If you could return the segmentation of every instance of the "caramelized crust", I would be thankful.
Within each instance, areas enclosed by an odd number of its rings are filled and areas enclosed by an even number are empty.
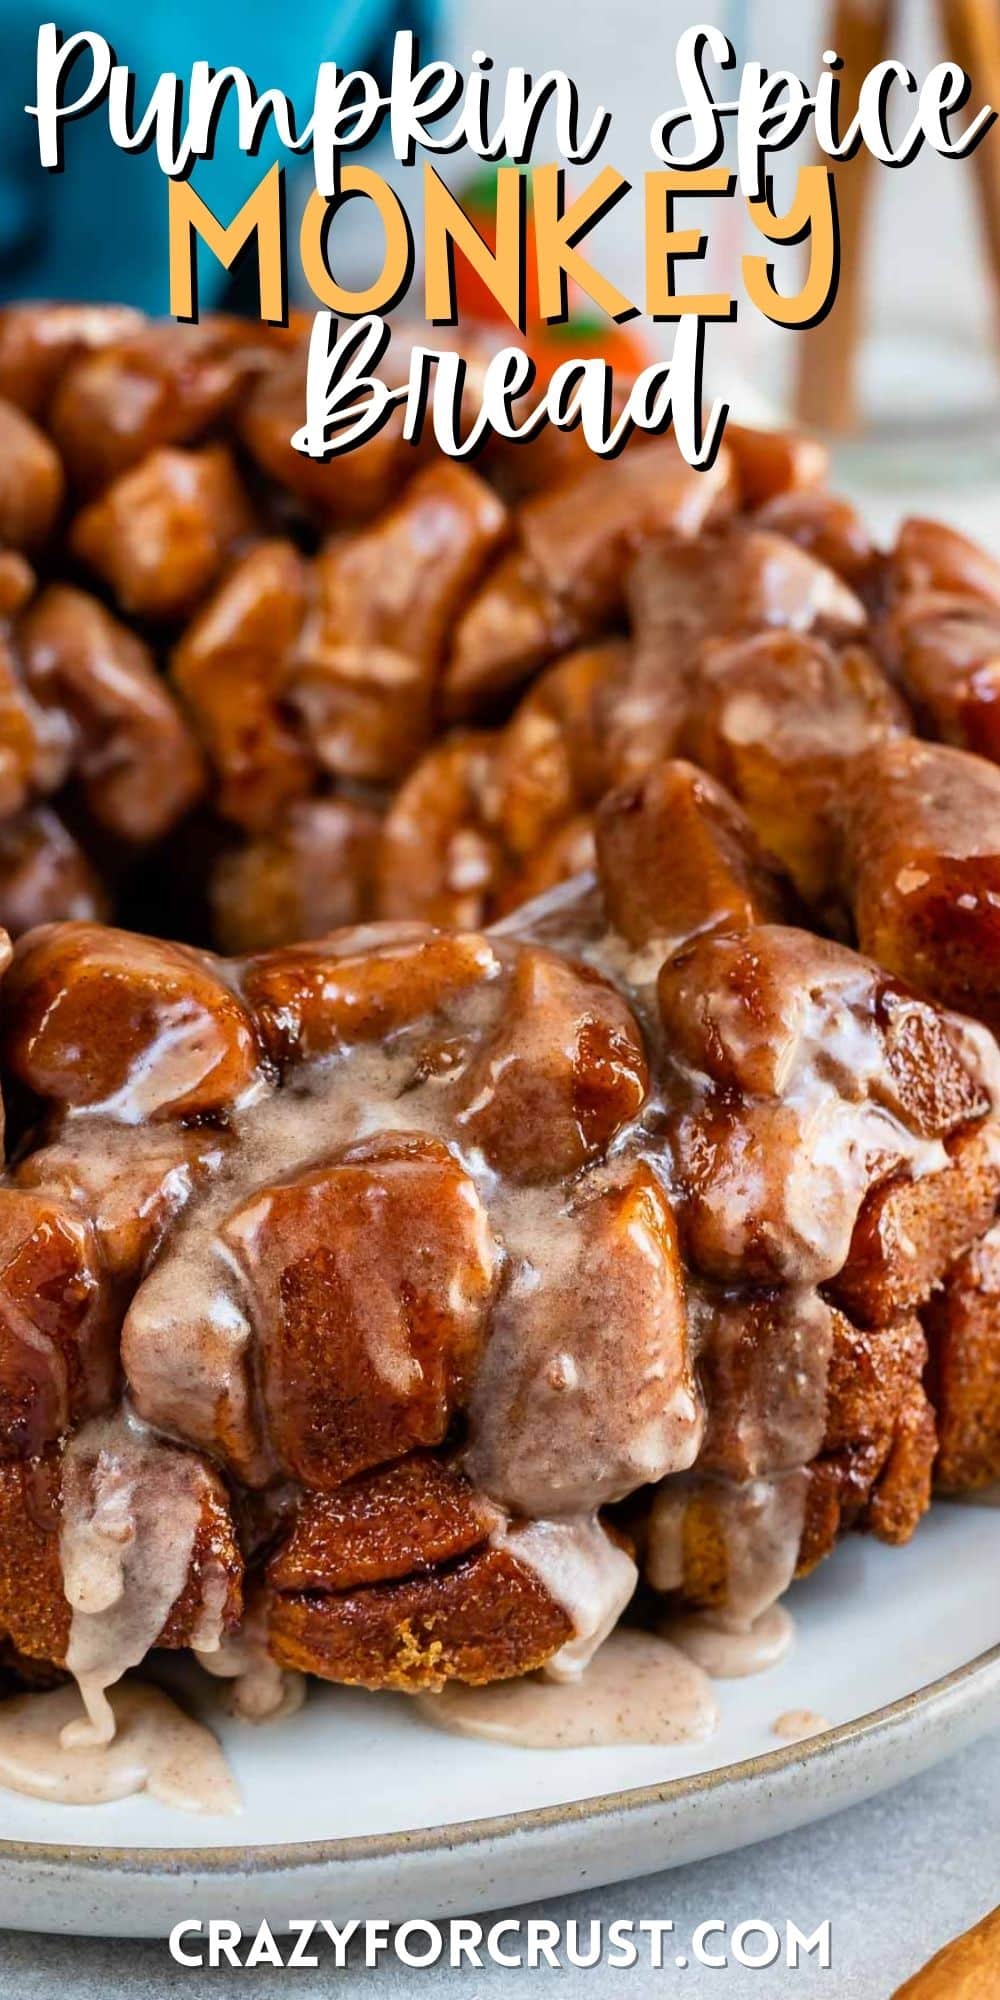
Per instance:
[[[754,516],[758,526],[787,538],[841,578],[864,599],[877,587],[879,554],[857,509],[843,497],[813,488],[782,491],[764,502]]]
[[[194,741],[156,673],[150,650],[95,599],[71,587],[52,585],[28,608],[18,631],[26,685],[40,705],[70,719],[76,734],[74,764],[94,819],[113,833],[136,843],[149,841],[173,826],[194,803],[202,790],[203,770]]]
[[[63,1664],[70,1635],[71,1610],[64,1594],[60,1558],[61,1455],[55,1447],[36,1457],[0,1461],[0,1630],[28,1658]],[[206,1576],[224,1580],[218,1615],[223,1627],[234,1628],[241,1614],[243,1566],[225,1491],[217,1475],[193,1453],[178,1454],[190,1468],[191,1487],[200,1507],[187,1575],[155,1643],[173,1650],[194,1644],[202,1613]]]
[[[234,1101],[251,1085],[258,1070],[259,1049],[253,1024],[240,1004],[203,958],[189,949],[86,924],[47,927],[26,937],[10,973],[6,993],[12,1024],[5,1047],[12,1072],[39,1095],[69,1106],[93,1106],[134,1090],[131,1117],[181,1116],[214,1111]],[[159,1043],[167,1057],[154,1079],[147,1076],[147,1052]]]
[[[234,416],[240,440],[260,469],[277,487],[326,526],[364,522],[392,503],[415,462],[414,450],[402,440],[402,412],[394,411],[385,425],[361,447],[331,459],[316,459],[296,451],[290,441],[302,423],[309,327],[300,320],[292,325],[279,353],[269,353],[266,367],[256,375]],[[405,348],[405,336],[396,336]]]
[[[930,1351],[928,1391],[935,1410],[938,1439],[936,1482],[945,1491],[975,1490],[1000,1478],[1000,1227],[995,1225],[956,1261],[940,1290],[932,1296],[923,1315]]]
[[[468,1069],[457,1113],[457,1124],[497,1170],[518,1182],[537,1182],[567,1176],[607,1149],[616,1132],[638,1114],[646,1094],[648,1071],[641,1035],[625,1003],[614,988],[596,976],[570,967],[548,952],[526,949],[520,954],[500,1027]]]
[[[35,596],[35,577],[20,555],[0,551],[0,910],[18,932],[45,920],[103,914],[110,900],[110,881],[127,873],[128,849],[162,839],[191,807],[202,789],[201,763],[193,739],[159,677],[149,648],[90,594],[56,582]],[[79,840],[43,801],[69,782],[74,788],[65,805],[81,835],[98,845],[103,831],[118,837],[113,852],[105,854],[106,882],[102,882]]]
[[[373,524],[329,540],[310,565],[287,540],[260,544],[229,574],[180,643],[171,668],[218,778],[220,812],[248,829],[265,831],[289,802],[310,792],[320,772],[341,779],[387,782],[400,778],[420,753],[431,733],[444,652],[452,624],[484,565],[507,536],[507,512],[485,482],[469,471],[442,461],[417,474],[398,501]]]
[[[838,1346],[854,1332],[816,1289],[802,1287],[745,1289],[705,1287],[697,1297],[698,1367],[706,1411],[705,1434],[698,1457],[699,1473],[739,1484],[813,1462],[827,1440],[835,1391],[831,1363]]]
[[[24,1656],[58,1665],[64,1660],[69,1637],[70,1609],[63,1592],[59,1550],[60,1512],[60,1461],[58,1449],[52,1447],[42,1457],[0,1458],[0,1630]]]
[[[47,541],[60,515],[66,489],[60,458],[44,433],[15,404],[0,400],[0,543],[9,548],[31,552]]]
[[[464,719],[521,684],[556,655],[580,642],[586,635],[585,620],[544,585],[527,553],[519,547],[505,552],[456,621],[442,681],[441,698],[443,712],[448,721]]]
[[[578,643],[618,620],[624,608],[624,582],[630,556],[650,538],[668,532],[683,537],[695,535],[708,519],[727,513],[732,505],[730,461],[723,452],[710,473],[692,473],[670,440],[645,443],[604,465],[587,462],[526,500],[515,517],[517,545],[475,598],[459,626],[442,687],[447,716],[467,718],[481,710],[485,702],[517,685],[559,650]]]
[[[242,991],[255,1012],[267,1051],[278,1062],[321,1056],[357,1044],[383,1041],[404,1027],[440,1013],[453,1002],[500,976],[501,962],[487,939],[473,934],[428,932],[418,926],[386,927],[365,932],[347,931],[338,938],[256,956],[243,969]]]
[[[461,906],[462,921],[513,908],[529,892],[562,878],[561,847],[588,860],[587,821],[596,803],[615,782],[640,783],[678,748],[736,793],[762,845],[779,859],[824,924],[845,935],[853,918],[862,948],[944,1000],[993,1015],[975,990],[991,960],[989,850],[994,812],[989,771],[982,765],[949,774],[946,752],[912,741],[912,726],[993,755],[996,567],[960,537],[926,523],[905,523],[895,550],[881,557],[851,507],[807,483],[799,486],[786,465],[791,484],[764,501],[751,524],[643,544],[631,568],[627,591],[634,644],[592,648],[545,671],[508,722],[467,756],[446,743],[418,766],[388,816],[376,873],[378,908],[385,913],[453,916],[446,883],[466,862],[471,891]],[[901,873],[906,879],[906,928],[920,925],[927,945],[892,938],[884,891]],[[464,764],[476,780],[450,790],[445,775]],[[447,842],[442,846],[436,819],[447,796]],[[926,901],[914,892],[919,871],[929,875]],[[911,867],[901,845],[906,838],[917,856]]]
[[[280,945],[287,937],[319,937],[331,930],[360,921],[372,905],[375,858],[381,821],[373,807],[339,797],[294,800],[271,830],[222,855],[210,881],[213,931],[222,949],[233,954]]]
[[[126,613],[149,619],[174,619],[189,612],[215,581],[231,552],[253,529],[253,513],[230,453],[220,444],[198,450],[158,449],[118,476],[105,491],[77,514],[70,536],[71,551],[109,587],[119,607]]]
[[[16,936],[36,925],[60,920],[103,921],[110,915],[108,895],[98,873],[56,814],[43,805],[31,807],[0,825],[0,924]]]
[[[379,916],[416,915],[433,922],[470,924],[526,899],[526,894],[565,879],[581,856],[592,862],[587,809],[598,801],[605,783],[594,701],[597,691],[624,666],[628,649],[614,640],[572,652],[549,671],[525,698],[505,730],[492,739],[484,733],[448,738],[422,761],[400,789],[385,818],[376,857],[376,908]]]
[[[215,775],[219,813],[250,830],[267,828],[289,802],[308,793],[318,763],[282,708],[288,660],[300,630],[307,599],[307,569],[292,543],[277,540],[259,543],[236,565],[184,634],[171,660],[170,673]]]
[[[777,857],[804,899],[821,907],[837,889],[839,837],[845,779],[864,751],[907,730],[906,713],[870,655],[860,647],[832,648],[824,642],[789,632],[706,648],[701,657],[698,699],[681,734],[682,746],[693,760],[722,782],[745,809],[760,844]]]
[[[655,767],[644,780],[606,794],[596,818],[597,853],[610,919],[632,946],[640,948],[656,940],[666,947],[683,944],[705,928],[741,929],[780,918],[789,911],[789,891],[778,871],[761,852],[749,821],[722,787],[691,765],[675,759]]]
[[[670,440],[638,440],[615,461],[596,463],[580,434],[542,433],[530,450],[493,446],[476,471],[403,443],[399,415],[361,449],[322,463],[295,451],[309,328],[266,329],[219,317],[191,327],[152,323],[119,308],[7,307],[0,317],[0,429],[8,445],[0,488],[0,603],[8,628],[0,645],[0,909],[17,925],[119,909],[149,925],[243,949],[266,947],[375,914],[469,924],[488,921],[592,864],[592,816],[609,788],[640,783],[677,751],[728,786],[822,928],[850,937],[927,991],[993,1019],[984,966],[991,960],[988,775],[963,774],[983,843],[968,853],[950,804],[929,812],[911,772],[906,822],[922,860],[896,863],[887,831],[879,777],[889,750],[915,755],[908,730],[995,761],[1000,566],[962,537],[930,521],[905,521],[891,550],[879,552],[853,508],[823,487],[824,454],[812,440],[733,425],[712,472],[693,473]],[[881,920],[878,889],[918,868],[930,874],[928,896]],[[74,588],[80,566],[91,571],[141,637]],[[403,381],[414,336],[398,329],[381,370],[387,382]],[[36,608],[20,550],[38,552],[48,587]],[[155,846],[155,864],[140,873],[120,842]],[[470,739],[440,733],[454,719],[486,725]],[[474,377],[491,347],[464,339]],[[189,879],[204,842],[206,882]],[[158,672],[168,631],[170,687]]]
[[[1000,563],[985,550],[954,529],[940,522],[911,516],[902,523],[888,563],[888,592],[894,600],[929,593],[953,594],[975,599],[984,604],[1000,607]]]
[[[518,867],[579,809],[595,805],[607,787],[595,702],[599,691],[625,669],[629,654],[623,642],[613,640],[572,652],[555,666],[525,697],[498,741],[489,776],[485,802],[490,824],[506,850],[509,866]]]
[[[416,474],[400,501],[371,527],[325,546],[317,560],[313,603],[290,666],[287,697],[300,716],[322,767],[335,774],[372,781],[390,781],[408,770],[430,735],[442,656],[456,613],[488,558],[506,536],[506,512],[496,495],[472,472],[446,462]]]
[[[456,1468],[423,1452],[413,1452],[405,1459],[351,1479],[333,1491],[305,1494],[296,1512],[292,1530],[268,1564],[267,1580],[275,1591],[339,1593],[412,1576],[450,1562],[484,1543],[503,1517]]]
[[[74,486],[87,494],[100,490],[155,449],[186,444],[218,422],[232,406],[244,383],[265,361],[257,328],[221,317],[193,326],[151,322],[119,340],[82,349],[57,376],[47,414],[49,427]]]
[[[639,552],[629,576],[629,604],[635,637],[634,664],[626,685],[606,707],[610,762],[615,776],[624,779],[642,775],[655,758],[673,753],[688,716],[700,700],[699,655],[706,640],[734,639],[773,629],[815,633],[818,637],[846,638],[859,633],[864,623],[864,607],[838,576],[786,538],[738,524],[728,531],[685,544],[675,540],[652,543]]]
[[[947,1005],[972,1013],[996,1027],[1000,1017],[997,969],[1000,964],[1000,770],[960,750],[903,740],[883,745],[863,761],[855,774],[848,821],[846,871],[860,946],[890,970]]]
[[[570,1619],[531,1570],[504,1549],[483,1548],[429,1574],[336,1595],[315,1591],[276,1593],[269,1612],[269,1648],[279,1664],[348,1684],[413,1692],[438,1688],[451,1678],[477,1685],[526,1673],[542,1665],[573,1633]]]
[[[1000,1198],[1000,1157],[995,1129],[989,1124],[968,1126],[946,1142],[947,1166],[916,1180],[893,1180],[873,1190],[864,1203],[853,1232],[849,1255],[833,1286],[840,1301],[869,1324],[880,1327],[902,1310],[920,1305],[929,1298],[943,1268],[988,1227]]]
[[[848,1529],[868,1530],[890,1544],[908,1540],[928,1504],[936,1440],[933,1415],[921,1381],[926,1351],[918,1324],[907,1320],[873,1334],[852,1325],[841,1313],[832,1313],[823,1443],[805,1470],[781,1466],[781,1449],[756,1461],[757,1470],[743,1481],[717,1471],[666,1484],[654,1501],[645,1531],[646,1569],[653,1586],[706,1610],[732,1609],[739,1589],[731,1568],[733,1552],[747,1528],[767,1542],[769,1515],[777,1498],[784,1511],[783,1484],[795,1496],[791,1541],[781,1556],[787,1563],[787,1578],[805,1575],[830,1553],[840,1535]],[[752,1373],[762,1366],[758,1344],[770,1321],[767,1308],[756,1304],[726,1365]],[[735,1466],[732,1456],[715,1451],[714,1462]]]
[[[330,1491],[352,1475],[414,1446],[435,1446],[444,1440],[453,1412],[463,1403],[482,1341],[499,1257],[473,1184],[442,1145],[402,1135],[374,1143],[345,1162],[262,1191],[223,1223],[222,1238],[245,1277],[251,1315],[264,1331],[260,1366],[271,1444],[281,1470],[314,1490]]]
[[[396,795],[386,819],[376,869],[376,906],[380,914],[417,914],[448,921],[481,920],[562,876],[561,842],[590,858],[582,839],[590,812],[615,783],[640,784],[680,747],[738,792],[761,842],[786,863],[803,893],[831,906],[837,901],[844,779],[866,747],[907,728],[907,710],[867,651],[848,642],[864,627],[865,607],[836,572],[785,536],[737,525],[723,532],[642,542],[627,578],[633,642],[605,641],[570,653],[543,673],[510,718],[492,737],[454,738],[431,750]]]
[[[764,431],[729,422],[725,434],[726,448],[732,460],[742,502],[747,508],[756,509],[785,495],[796,500],[812,494],[824,481],[827,469],[827,453],[819,441],[805,435],[786,431]]]
[[[98,1151],[82,1151],[74,1146],[71,1132],[63,1139],[29,1152],[9,1174],[16,1189],[42,1190],[64,1209],[82,1219],[88,1233],[92,1226],[99,1252],[98,1265],[114,1279],[137,1282],[175,1219],[181,1213],[195,1189],[224,1164],[229,1142],[224,1134],[207,1127],[148,1124],[145,1128],[109,1128]],[[0,1188],[0,1198],[9,1199],[7,1191]]]
[[[653,1172],[642,1162],[615,1171],[607,1169],[578,1184],[569,1216],[556,1234],[555,1253],[522,1298],[499,1297],[491,1337],[473,1388],[467,1466],[481,1485],[516,1514],[529,1516],[570,1515],[622,1498],[665,1463],[682,1470],[694,1460],[702,1437],[702,1409],[690,1351],[685,1275],[672,1208]],[[567,1456],[562,1436],[571,1430],[575,1449]],[[553,1349],[553,1327],[567,1344]]]
[[[492,910],[504,881],[505,863],[499,836],[489,826],[486,803],[495,744],[484,731],[449,738],[429,752],[401,786],[387,814],[376,853],[375,906],[379,918],[415,917],[429,923],[465,927],[483,922]]]
[[[732,505],[730,460],[723,450],[710,471],[692,473],[671,439],[640,444],[609,464],[594,463],[526,501],[520,517],[520,538],[533,564],[549,590],[591,623],[622,604],[622,582],[630,555],[654,537],[666,534],[684,539],[697,533],[709,519],[728,513]]]

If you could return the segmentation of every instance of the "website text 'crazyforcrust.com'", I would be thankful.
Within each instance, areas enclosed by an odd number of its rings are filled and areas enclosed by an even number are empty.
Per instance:
[[[252,1931],[227,1918],[187,1919],[173,1926],[169,1939],[170,1956],[181,1966],[200,1968],[271,1966],[283,1968],[317,1968],[321,1963],[344,1967],[350,1951],[353,1962],[373,1968],[388,1958],[417,1971],[441,1965],[480,1968],[489,1963],[519,1969],[607,1966],[624,1970],[643,1964],[659,1969],[683,1971],[690,1966],[768,1968],[779,1964],[794,1969],[811,1961],[824,1970],[832,1966],[832,1926],[827,1919],[808,1932],[789,1919],[772,1921],[753,1916],[734,1922],[712,1916],[697,1924],[689,1938],[677,1933],[670,1919],[566,1920],[503,1918],[487,1924],[469,1918],[439,1923],[416,1917],[393,1927],[388,1921],[352,1919],[338,1925],[329,1920],[289,1919],[273,1928],[264,1920]]]

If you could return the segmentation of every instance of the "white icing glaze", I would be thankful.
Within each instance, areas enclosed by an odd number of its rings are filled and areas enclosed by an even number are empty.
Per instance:
[[[302,1087],[261,1095],[233,1119],[234,1138],[224,1166],[201,1203],[176,1228],[166,1249],[135,1294],[123,1328],[123,1348],[137,1405],[157,1428],[207,1449],[214,1449],[222,1427],[233,1442],[233,1467],[248,1484],[263,1485],[276,1470],[256,1403],[252,1363],[253,1327],[243,1274],[234,1251],[221,1232],[225,1221],[254,1192],[301,1168],[318,1164],[369,1132],[391,1129],[401,1090],[413,1067],[412,1055],[378,1048],[354,1053],[350,1064],[331,1058],[304,1071]],[[413,1129],[410,1098],[399,1126]]]
[[[726,1607],[719,1619],[736,1631],[751,1629],[755,1620],[784,1593],[793,1579],[801,1542],[809,1480],[808,1468],[797,1468],[740,1485],[718,1483],[713,1490],[722,1523],[726,1552],[728,1585]]]
[[[202,1667],[212,1676],[232,1683],[227,1704],[231,1712],[242,1720],[254,1723],[276,1721],[295,1714],[306,1700],[306,1680],[303,1674],[281,1668],[267,1651],[266,1614],[262,1603],[256,1612],[249,1612],[238,1632],[227,1635],[217,1647],[206,1651],[195,1644],[193,1649]]]
[[[67,1723],[67,1745],[110,1742],[114,1734],[114,1714],[105,1692],[130,1668],[138,1665],[157,1641],[172,1608],[188,1581],[201,1510],[196,1468],[189,1457],[159,1442],[140,1422],[124,1413],[86,1423],[67,1445],[62,1468],[62,1521],[60,1547],[64,1589],[72,1614],[66,1664],[80,1687],[88,1718]],[[204,1634],[211,1639],[221,1608],[214,1575]]]
[[[74,1686],[64,1686],[46,1693],[17,1696],[0,1704],[0,1787],[68,1805],[97,1805],[145,1791],[162,1803],[184,1810],[219,1815],[239,1812],[241,1797],[218,1742],[210,1731],[188,1717],[160,1690],[129,1679],[115,1688],[111,1701],[112,1736],[109,1741],[78,1725],[79,1694]]]
[[[708,1740],[718,1727],[718,1707],[708,1679],[694,1663],[664,1641],[644,1632],[621,1630],[610,1636],[582,1675],[558,1685],[537,1675],[477,1688],[450,1682],[440,1693],[417,1697],[417,1709],[434,1726],[452,1733],[532,1748],[574,1748],[627,1742],[661,1744]]]
[[[683,1528],[685,1512],[695,1494],[705,1495],[724,1542],[726,1561],[726,1608],[714,1614],[719,1624],[737,1632],[749,1632],[755,1621],[786,1591],[794,1575],[802,1535],[809,1478],[808,1467],[798,1467],[742,1483],[693,1476],[666,1482],[653,1499],[646,1534],[646,1573],[653,1588],[665,1592],[678,1590],[683,1582]]]
[[[644,1531],[644,1575],[653,1589],[666,1594],[680,1590],[684,1581],[684,1522],[690,1499],[690,1485],[677,1479],[664,1482],[654,1494]]]
[[[825,940],[780,926],[768,926],[743,938],[709,938],[678,964],[667,994],[668,1017],[698,1024],[691,1061],[673,1055],[675,1084],[665,1077],[665,1093],[676,1102],[672,1133],[679,1186],[694,1167],[695,1186],[686,1204],[693,1261],[715,1278],[744,1282],[755,1270],[766,1280],[804,1286],[833,1279],[845,1264],[861,1204],[874,1184],[898,1171],[915,1180],[951,1169],[943,1139],[916,1131],[894,1078],[878,999],[880,978],[868,962]],[[993,1090],[977,1035],[958,1034],[961,1052],[984,1092]],[[712,1078],[692,1064],[698,1049],[712,1062]]]
[[[754,1478],[810,1463],[822,1447],[827,1417],[828,1373],[834,1333],[833,1310],[814,1289],[794,1286],[770,1293],[762,1301],[747,1293],[721,1294],[705,1289],[690,1292],[696,1350],[713,1387],[701,1469],[733,1478]]]
[[[165,1101],[180,1100],[201,1081],[216,1059],[211,1034],[206,1031],[205,1010],[200,1000],[185,997],[160,1005],[158,1031],[131,1061],[125,1081],[118,1090],[99,1103],[89,1106],[90,1113],[124,1125],[141,1126],[154,1116]],[[266,1080],[262,1075],[254,1076],[241,1096],[240,1103],[250,1103],[267,1089]]]
[[[472,1388],[466,1466],[475,1484],[520,1515],[582,1514],[693,1464],[703,1436],[704,1415],[690,1363],[686,1302],[680,1277],[664,1260],[656,1236],[637,1213],[629,1226],[629,1260],[616,1291],[614,1270],[602,1244],[591,1246],[583,1186],[572,1209],[561,1190],[508,1190],[497,1205],[509,1259],[507,1283],[494,1307],[490,1337]],[[586,1194],[597,1198],[617,1185],[612,1173],[598,1169],[586,1177]]]
[[[567,1521],[539,1520],[510,1524],[490,1537],[494,1546],[504,1548],[533,1571],[572,1621],[573,1635],[546,1664],[544,1672],[551,1680],[564,1681],[578,1678],[613,1629],[634,1592],[639,1574],[630,1556],[607,1536],[596,1518]]]
[[[794,1623],[789,1613],[778,1603],[759,1614],[747,1630],[733,1630],[709,1614],[690,1612],[662,1622],[658,1628],[662,1637],[689,1657],[713,1679],[743,1678],[767,1670],[781,1661],[790,1650],[794,1639]]]
[[[772,1733],[783,1740],[790,1742],[800,1741],[828,1729],[830,1725],[823,1715],[807,1709],[794,1709],[784,1712],[776,1718],[772,1726]]]
[[[134,1296],[123,1329],[123,1352],[135,1405],[156,1428],[213,1451],[225,1435],[227,1462],[244,1482],[261,1486],[278,1471],[256,1382],[253,1297],[246,1278],[259,1190],[330,1161],[364,1138],[396,1131],[444,1140],[472,1181],[503,1254],[503,1284],[474,1383],[470,1412],[470,1469],[484,1492],[520,1514],[581,1514],[693,1462],[704,1420],[690,1368],[683,1290],[650,1243],[633,1261],[646,1257],[646,1345],[621,1334],[604,1258],[587,1292],[589,1205],[627,1174],[629,1129],[623,1136],[623,1165],[589,1169],[574,1186],[521,1187],[494,1171],[466,1132],[471,1109],[455,1120],[455,1090],[502,1006],[499,956],[486,973],[448,1004],[449,1060],[427,1072],[425,1020],[373,1045],[357,1045],[302,1066],[280,1090],[259,1094],[235,1114],[224,1162],[195,1209],[177,1223],[166,1248]],[[398,1358],[373,1345],[370,1365],[376,1381]],[[480,1089],[480,1109],[497,1084],[487,1065]],[[558,1436],[545,1402],[556,1396]]]

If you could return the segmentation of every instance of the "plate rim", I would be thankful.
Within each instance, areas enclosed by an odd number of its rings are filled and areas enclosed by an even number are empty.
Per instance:
[[[960,1666],[885,1705],[798,1742],[706,1771],[557,1804],[429,1827],[299,1842],[198,1847],[143,1847],[0,1840],[0,1865],[23,1863],[38,1867],[72,1868],[87,1873],[112,1869],[131,1875],[267,1873],[332,1864],[436,1853],[451,1847],[469,1847],[551,1829],[587,1823],[740,1787],[753,1778],[777,1776],[795,1765],[810,1766],[851,1743],[874,1740],[975,1680],[1000,1693],[1000,1645],[999,1641]]]

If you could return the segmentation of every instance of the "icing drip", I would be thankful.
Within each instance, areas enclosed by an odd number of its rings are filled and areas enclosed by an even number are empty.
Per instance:
[[[216,1815],[236,1813],[241,1807],[240,1793],[212,1732],[186,1716],[164,1692],[130,1679],[116,1687],[108,1707],[111,1718],[111,1737],[78,1735],[76,1688],[65,1686],[47,1693],[18,1696],[0,1704],[0,1786],[35,1797],[70,1805],[96,1805],[143,1792],[174,1808]]]
[[[190,1458],[158,1442],[137,1419],[123,1413],[89,1422],[69,1441],[63,1463],[63,1506],[60,1544],[64,1589],[72,1614],[66,1665],[78,1683],[87,1717],[66,1722],[66,1746],[112,1742],[116,1720],[106,1692],[129,1668],[138,1665],[157,1641],[188,1580],[201,1512],[198,1484],[192,1480]],[[222,1608],[212,1579],[213,1598],[204,1616],[205,1636],[211,1638]]]
[[[157,1429],[212,1452],[224,1434],[229,1466],[247,1485],[264,1486],[277,1470],[257,1376],[256,1304],[246,1270],[254,1258],[253,1222],[259,1190],[335,1160],[366,1137],[398,1133],[442,1140],[471,1179],[483,1208],[483,1226],[502,1248],[504,1276],[470,1396],[470,1470],[484,1492],[521,1514],[586,1514],[605,1502],[691,1464],[699,1445],[704,1417],[688,1361],[686,1316],[679,1257],[671,1271],[655,1238],[655,1218],[622,1225],[632,1267],[620,1300],[611,1287],[606,1212],[633,1172],[646,1172],[639,1128],[624,1127],[614,1163],[586,1169],[574,1185],[523,1186],[493,1167],[470,1137],[469,1116],[491,1102],[498,1078],[487,1074],[473,1106],[456,1118],[456,1091],[502,1014],[512,948],[500,942],[487,954],[484,976],[450,1001],[438,1061],[428,1063],[426,1019],[375,1044],[355,1044],[302,1065],[279,1090],[262,1090],[233,1115],[224,1161],[194,1209],[177,1222],[166,1247],[134,1295],[123,1330],[123,1350],[135,1404]],[[643,1344],[622,1338],[619,1328],[640,1320],[651,1329]],[[376,1381],[391,1358],[373,1344],[369,1362]],[[539,1057],[548,1047],[548,1028],[538,1021]],[[664,1231],[671,1228],[668,1192],[663,1190]],[[559,1404],[554,1423],[545,1398]]]
[[[192,1647],[201,1666],[212,1676],[232,1683],[227,1704],[231,1712],[240,1719],[252,1723],[280,1720],[297,1712],[306,1700],[306,1682],[304,1674],[281,1668],[268,1653],[266,1639],[266,1620],[262,1606],[255,1612],[249,1613],[239,1631],[226,1636],[216,1648],[205,1651],[196,1644]]]
[[[465,1461],[475,1484],[502,1504],[526,1515],[581,1514],[692,1464],[701,1443],[704,1417],[688,1358],[684,1292],[639,1211],[632,1218],[628,1248],[640,1254],[621,1261],[617,1290],[602,1243],[595,1258],[587,1228],[587,1205],[569,1209],[563,1195],[532,1189],[525,1194],[508,1193],[499,1205],[510,1263],[509,1280],[494,1308],[490,1338],[476,1375],[469,1413],[470,1442]],[[589,1179],[596,1198],[616,1188],[613,1176],[597,1172]],[[634,1338],[623,1352],[622,1327],[648,1329],[644,1343]]]
[[[573,1635],[545,1665],[544,1674],[553,1681],[577,1680],[612,1631],[633,1593],[639,1576],[630,1556],[607,1536],[595,1518],[566,1521],[537,1520],[505,1527],[490,1538],[495,1546],[505,1548],[537,1575],[555,1601],[565,1610],[573,1625]]]
[[[808,1468],[801,1467],[740,1485],[719,1485],[713,1491],[723,1528],[728,1589],[725,1612],[719,1615],[719,1622],[734,1631],[748,1631],[754,1623],[788,1588],[794,1576],[802,1534],[809,1479]]]
[[[654,1497],[647,1526],[646,1573],[653,1588],[666,1593],[680,1589],[684,1580],[683,1543],[685,1516],[694,1499],[705,1499],[725,1548],[726,1608],[712,1615],[721,1628],[746,1633],[791,1584],[795,1571],[804,1523],[809,1467],[797,1468],[741,1483],[695,1476],[667,1482]]]
[[[707,1287],[691,1291],[696,1346],[708,1404],[708,1427],[698,1469],[735,1480],[750,1479],[810,1463],[822,1447],[826,1427],[829,1366],[834,1340],[833,1310],[817,1292],[803,1286],[765,1293],[762,1301],[745,1292],[713,1294]]]
[[[439,1693],[417,1697],[417,1709],[431,1725],[451,1733],[531,1748],[580,1748],[622,1743],[672,1744],[709,1739],[718,1727],[718,1707],[707,1677],[690,1659],[662,1640],[646,1633],[623,1630],[612,1635],[582,1675],[559,1685],[536,1675],[479,1688],[450,1683]]]
[[[778,1716],[772,1725],[772,1734],[788,1742],[796,1742],[827,1730],[831,1726],[824,1716],[807,1709],[795,1709],[784,1712]]]
[[[781,1605],[775,1604],[758,1615],[746,1630],[732,1630],[708,1613],[690,1613],[662,1622],[659,1628],[661,1636],[695,1662],[713,1679],[743,1678],[769,1669],[786,1657],[794,1641],[794,1625],[791,1616]]]

